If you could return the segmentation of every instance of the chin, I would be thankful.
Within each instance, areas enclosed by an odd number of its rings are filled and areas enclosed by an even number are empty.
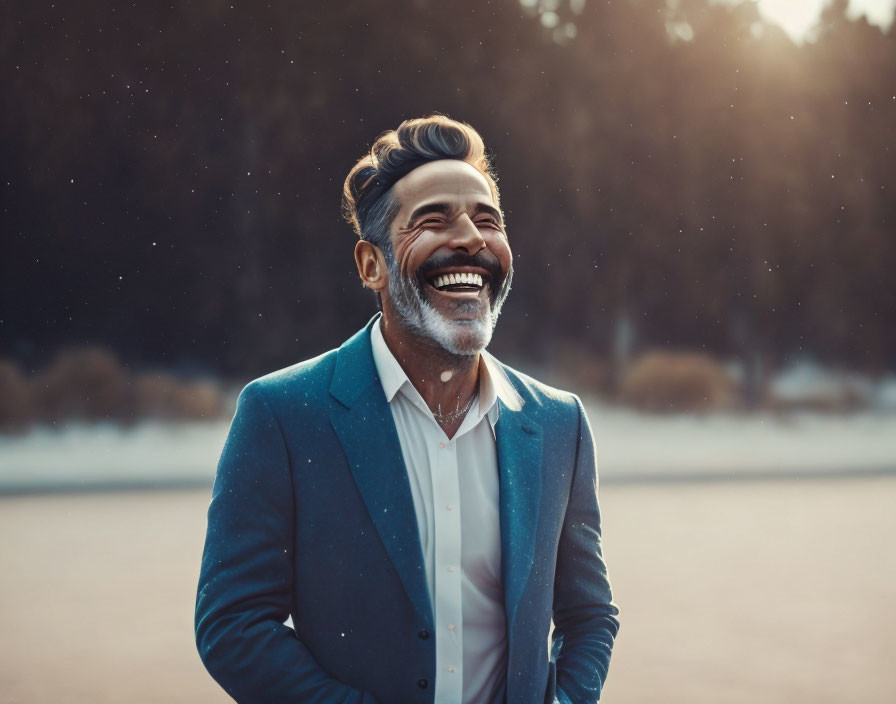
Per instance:
[[[486,348],[491,340],[494,329],[510,290],[513,273],[512,267],[508,270],[496,292],[486,291],[487,296],[474,300],[452,301],[446,305],[445,300],[431,300],[427,282],[420,276],[404,276],[393,259],[389,264],[388,290],[393,310],[404,327],[420,337],[433,343],[451,355],[461,357],[475,356]]]
[[[421,337],[434,343],[450,354],[456,356],[473,356],[485,349],[491,340],[495,319],[493,312],[488,304],[483,306],[478,301],[464,310],[462,305],[456,313],[472,316],[466,318],[454,319],[435,308],[412,282],[400,276],[390,277],[390,295],[395,311],[405,327]]]
[[[476,319],[466,320],[453,320],[443,315],[427,303],[422,308],[422,318],[419,332],[451,354],[457,356],[473,356],[485,349],[491,340],[493,328],[493,322],[491,312],[487,310],[484,316]]]

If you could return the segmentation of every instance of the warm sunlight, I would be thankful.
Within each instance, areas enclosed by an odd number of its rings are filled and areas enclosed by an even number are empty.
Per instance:
[[[766,20],[781,26],[794,41],[800,42],[804,41],[817,20],[823,7],[828,4],[827,0],[758,0],[759,11]],[[871,23],[887,27],[893,22],[894,0],[849,0],[849,17],[865,15]]]
[[[765,19],[780,26],[794,39],[799,41],[805,38],[806,34],[817,19],[821,4],[820,0],[759,0],[759,10]]]

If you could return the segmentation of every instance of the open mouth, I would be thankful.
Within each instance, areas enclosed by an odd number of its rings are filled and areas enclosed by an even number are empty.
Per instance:
[[[438,291],[450,293],[479,292],[485,286],[485,280],[481,274],[470,272],[458,272],[454,273],[448,273],[438,274],[429,278],[430,285]]]

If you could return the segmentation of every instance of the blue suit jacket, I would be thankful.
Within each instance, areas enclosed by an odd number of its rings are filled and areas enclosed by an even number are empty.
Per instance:
[[[196,637],[200,655],[212,675],[237,702],[433,702],[436,660],[432,613],[411,492],[393,419],[373,362],[368,325],[337,350],[258,379],[244,388],[219,464],[210,510],[196,606]],[[578,398],[551,388],[504,367],[525,405],[517,412],[502,404],[496,430],[499,471],[502,562],[508,635],[507,700],[510,704],[552,702],[556,686],[574,703],[598,701],[618,624],[602,555],[594,453],[590,428]],[[551,654],[546,646],[552,616],[555,625]],[[295,631],[283,624],[291,614]]]

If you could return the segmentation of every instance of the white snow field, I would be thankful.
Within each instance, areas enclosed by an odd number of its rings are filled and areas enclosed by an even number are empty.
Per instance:
[[[896,473],[896,414],[870,413],[835,415],[803,412],[780,416],[769,414],[647,416],[620,408],[591,404],[589,410],[597,451],[600,478],[605,481],[646,479],[733,478],[740,476],[788,476],[812,474]]]
[[[802,413],[779,416],[767,414],[723,414],[700,417],[689,415],[659,416],[642,414],[593,401],[587,404],[596,443],[601,481],[605,483],[721,479],[783,476],[896,473],[896,414],[867,412],[848,415]],[[0,436],[0,492],[167,486],[203,486],[211,483],[230,422],[226,421],[179,424],[147,423],[124,429],[111,425],[76,425],[58,430],[40,427],[23,436]]]

